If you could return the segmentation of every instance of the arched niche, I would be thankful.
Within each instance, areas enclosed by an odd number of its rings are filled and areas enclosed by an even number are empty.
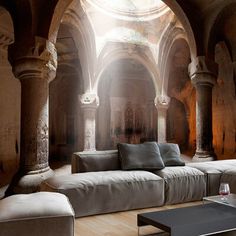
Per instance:
[[[96,127],[97,139],[97,149],[103,150],[104,149],[115,149],[118,142],[139,143],[148,140],[156,140],[157,128],[156,124],[157,122],[157,113],[154,105],[155,93],[154,86],[149,71],[141,64],[138,61],[130,59],[121,59],[111,63],[103,72],[98,87],[98,94],[100,102],[98,109]]]
[[[63,23],[59,30],[56,45],[58,56],[58,65],[56,77],[50,84],[49,95],[49,116],[50,138],[50,161],[58,160],[69,161],[73,152],[81,150],[82,140],[80,136],[82,123],[81,113],[78,101],[78,96],[81,92],[83,87],[82,72],[80,62],[78,56],[77,49],[75,45],[74,39],[70,33],[69,29]]]
[[[184,39],[177,39],[173,44],[170,50],[169,58],[167,63],[168,64],[169,71],[167,79],[168,79],[168,85],[167,94],[171,99],[169,107],[167,114],[167,141],[170,142],[178,143],[182,151],[189,152],[194,152],[195,144],[195,124],[196,120],[195,115],[195,90],[192,85],[188,73],[188,67],[190,60],[190,54],[189,47],[187,43]]]

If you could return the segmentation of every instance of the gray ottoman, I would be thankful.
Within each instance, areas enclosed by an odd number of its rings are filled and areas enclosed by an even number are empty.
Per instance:
[[[164,180],[155,174],[145,171],[127,171],[115,170],[113,171],[104,171],[80,173],[63,176],[55,176],[44,181],[41,185],[41,191],[56,191],[65,194],[69,199],[74,209],[76,217],[98,214],[142,208],[161,206],[164,204]]]
[[[224,171],[221,177],[220,182],[224,182],[229,183],[230,188],[230,192],[236,194],[236,168],[231,168],[233,169],[229,169],[225,171]]]
[[[67,197],[62,194],[58,193],[38,192],[39,193],[25,194],[20,194],[11,196],[4,199],[0,201],[0,236],[14,236],[18,235],[27,236],[74,236],[74,213],[72,208],[69,202]]]
[[[165,182],[165,204],[173,204],[186,202],[193,201],[202,200],[206,193],[206,177],[203,172],[197,169],[191,167],[185,166],[178,166],[174,167],[165,167],[164,169],[153,172],[163,178]]]

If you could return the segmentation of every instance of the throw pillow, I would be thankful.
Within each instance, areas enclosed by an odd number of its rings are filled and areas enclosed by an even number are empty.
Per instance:
[[[160,152],[158,146],[156,142],[148,142],[140,144],[135,144],[119,143],[118,146],[119,157],[121,162],[121,166],[123,170],[141,169],[146,170],[159,170],[164,168],[165,167],[161,157]]]
[[[159,148],[163,162],[164,162],[165,166],[184,166],[185,164],[185,162],[181,160],[180,154],[180,150],[178,144],[172,143],[158,143]]]

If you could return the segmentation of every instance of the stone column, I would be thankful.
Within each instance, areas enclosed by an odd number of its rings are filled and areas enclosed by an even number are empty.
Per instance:
[[[99,105],[99,99],[96,94],[86,93],[87,94],[80,95],[79,98],[80,103],[83,111],[84,123],[84,151],[95,151],[96,149],[96,134],[95,136],[96,130],[96,114],[97,108]]]
[[[192,82],[196,89],[196,152],[192,160],[199,161],[208,161],[213,160],[217,157],[214,152],[212,141],[213,137],[212,130],[212,88],[216,82],[217,72],[217,65],[215,62],[208,60],[203,56],[195,58],[189,66],[189,72]]]
[[[49,91],[49,82],[55,77],[57,64],[57,57],[56,50],[53,44],[45,39],[36,37],[35,41],[35,45],[30,51],[29,55],[18,57],[13,63],[13,71],[15,75],[21,82],[21,113],[20,158],[20,165],[18,173],[14,177],[6,193],[7,195],[13,193],[28,193],[37,191],[40,183],[45,179],[51,176],[53,172],[50,168],[48,162],[49,145],[48,124],[48,115],[49,111],[48,107]]]
[[[158,113],[158,142],[161,143],[165,143],[166,141],[166,124],[167,110],[169,106],[170,99],[169,97],[164,95],[160,95],[155,98],[155,105],[157,109]]]

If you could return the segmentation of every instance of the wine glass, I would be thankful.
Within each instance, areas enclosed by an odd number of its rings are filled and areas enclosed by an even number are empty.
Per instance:
[[[221,199],[223,202],[227,202],[227,195],[231,194],[230,193],[230,188],[228,183],[221,183],[219,189],[219,194],[221,195]]]

